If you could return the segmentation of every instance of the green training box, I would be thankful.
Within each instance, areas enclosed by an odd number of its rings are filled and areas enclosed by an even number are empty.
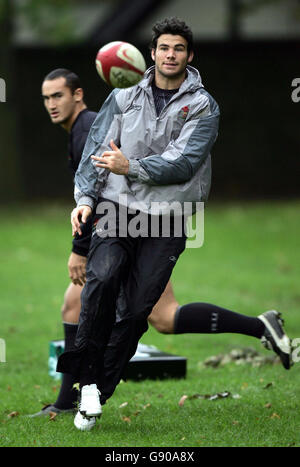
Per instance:
[[[124,379],[138,380],[147,379],[183,378],[186,376],[187,360],[185,357],[170,354],[162,351],[153,346],[151,346],[139,343],[136,353],[129,362],[124,374]],[[49,375],[56,379],[61,379],[61,373],[56,372],[57,360],[64,350],[64,340],[55,340],[50,342],[49,351],[48,369]]]

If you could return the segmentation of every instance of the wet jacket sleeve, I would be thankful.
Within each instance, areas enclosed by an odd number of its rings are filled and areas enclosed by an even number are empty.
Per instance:
[[[76,234],[72,241],[72,252],[81,256],[87,257],[88,253],[91,239],[92,225],[92,220],[90,217],[85,224],[81,224],[82,235]],[[87,121],[85,130],[80,132],[77,138],[74,142],[75,149],[74,154],[74,161],[73,161],[75,168],[78,168],[84,148],[85,144],[89,131],[89,126]]]
[[[183,127],[178,138],[174,141],[170,142],[163,153],[149,156],[139,160],[131,160],[128,177],[150,185],[165,185],[183,183],[190,180],[210,153],[212,147],[217,137],[219,120],[219,108],[216,102],[210,96],[204,99],[202,108],[188,118]]]
[[[76,234],[72,242],[72,252],[85,257],[88,255],[91,238],[92,230],[92,215],[87,221],[86,223],[81,223],[82,236],[76,233]]]
[[[75,187],[74,196],[78,206],[83,205],[88,205],[93,209],[104,185],[108,175],[109,170],[95,167],[90,155],[100,155],[104,150],[110,149],[109,142],[112,138],[118,145],[120,126],[118,117],[121,113],[116,100],[116,95],[119,90],[115,89],[108,97],[101,108],[92,126],[88,135],[81,160],[75,176]]]

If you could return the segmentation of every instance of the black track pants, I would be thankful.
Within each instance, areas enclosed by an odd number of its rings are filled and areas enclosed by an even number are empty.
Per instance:
[[[97,381],[98,386],[102,394],[102,404],[111,395],[120,380],[128,362],[135,352],[140,338],[147,329],[147,318],[162,294],[166,286],[178,258],[185,248],[185,236],[179,237],[141,237],[133,238],[129,236],[120,238],[102,237],[93,235],[87,266],[87,280],[81,296],[82,306],[74,351],[64,353],[59,359],[57,371],[74,374],[79,379],[89,366],[91,382]],[[121,289],[123,293],[122,316],[116,321],[116,307]]]

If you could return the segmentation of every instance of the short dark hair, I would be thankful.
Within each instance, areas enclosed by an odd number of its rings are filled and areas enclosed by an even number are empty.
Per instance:
[[[150,49],[156,49],[157,45],[157,41],[160,35],[164,34],[168,34],[179,35],[185,38],[187,42],[187,48],[188,52],[193,51],[193,34],[189,26],[182,20],[176,17],[171,17],[163,20],[157,21],[154,25],[152,29],[153,33],[150,45]]]
[[[67,69],[61,68],[59,68],[52,71],[45,76],[44,81],[49,80],[53,80],[61,77],[65,78],[66,82],[66,86],[70,89],[72,94],[74,94],[75,90],[82,87],[81,86],[81,85],[79,77],[73,72]]]

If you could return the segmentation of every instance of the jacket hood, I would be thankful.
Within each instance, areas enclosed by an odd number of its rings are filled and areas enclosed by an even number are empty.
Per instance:
[[[187,76],[180,87],[180,91],[185,91],[194,92],[200,88],[203,88],[202,80],[199,71],[195,68],[189,65],[188,65],[186,69],[187,73]],[[147,69],[142,80],[138,84],[138,86],[146,90],[151,84],[154,78],[155,70],[155,65],[154,65]]]

